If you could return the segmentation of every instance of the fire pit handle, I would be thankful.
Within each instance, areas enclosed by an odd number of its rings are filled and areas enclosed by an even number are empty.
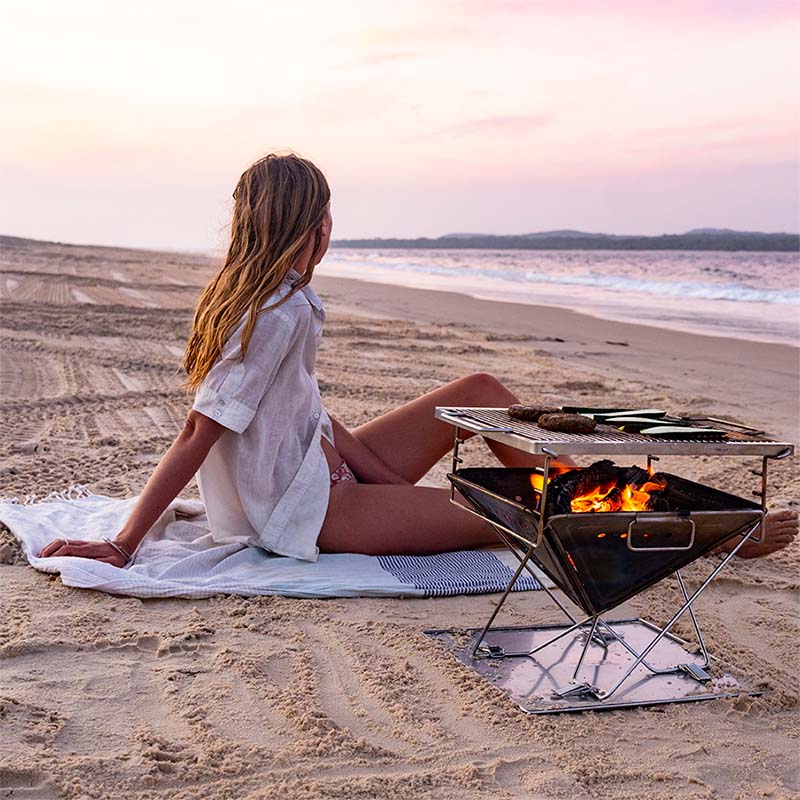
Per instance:
[[[649,529],[653,529],[654,525],[665,524],[671,527],[687,522],[690,527],[690,536],[687,544],[678,546],[634,546],[633,539],[634,534],[633,529],[639,520],[635,518],[629,523],[627,528],[626,545],[629,550],[633,552],[649,552],[672,551],[680,551],[689,550],[694,546],[696,529],[695,521],[687,517],[681,520],[675,520],[674,518],[661,520],[648,520],[646,523]]]

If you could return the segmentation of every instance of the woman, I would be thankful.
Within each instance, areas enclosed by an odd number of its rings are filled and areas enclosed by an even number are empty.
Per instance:
[[[432,553],[496,543],[496,537],[484,522],[451,506],[448,490],[413,485],[452,447],[452,428],[434,419],[436,405],[508,406],[519,399],[494,377],[480,373],[454,381],[350,432],[323,409],[316,380],[315,360],[324,317],[323,305],[309,285],[314,269],[327,251],[332,227],[329,186],[317,166],[297,156],[271,154],[253,164],[242,175],[235,190],[230,246],[221,269],[200,296],[184,358],[188,388],[197,390],[184,427],[147,482],[129,519],[116,536],[101,543],[57,540],[42,549],[42,557],[75,555],[123,566],[167,506],[195,474],[215,542],[239,542],[300,559],[315,560],[319,551],[371,554]],[[502,463],[511,466],[534,466],[540,460],[498,443],[487,442]]]

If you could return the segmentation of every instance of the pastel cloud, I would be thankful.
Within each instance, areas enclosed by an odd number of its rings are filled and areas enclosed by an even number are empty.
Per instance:
[[[798,8],[795,0],[684,0],[606,0],[606,2],[586,0],[495,0],[492,4],[492,13],[522,16],[539,16],[546,14],[562,16],[573,15],[623,16],[629,18],[664,19],[676,19],[700,21],[710,20],[726,25],[751,24],[755,22],[778,22],[797,19]],[[475,11],[486,10],[485,0],[454,0],[453,7]]]
[[[473,119],[458,123],[445,129],[443,133],[455,136],[484,135],[509,133],[526,134],[546,126],[552,122],[551,115],[543,113],[538,114],[499,116],[484,118]]]

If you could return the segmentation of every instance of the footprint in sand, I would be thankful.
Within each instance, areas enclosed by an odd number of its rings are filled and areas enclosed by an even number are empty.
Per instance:
[[[63,796],[56,786],[41,773],[34,770],[21,770],[0,767],[0,800],[24,800],[60,800]]]

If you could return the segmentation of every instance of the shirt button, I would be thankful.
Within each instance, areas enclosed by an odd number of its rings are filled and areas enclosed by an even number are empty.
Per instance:
[[[316,412],[313,415],[313,417],[315,420],[320,418],[320,414]]]
[[[215,416],[219,417],[223,413],[218,409],[213,412]]]
[[[218,401],[218,405],[223,406],[225,405],[225,400],[223,399],[219,399]]]

